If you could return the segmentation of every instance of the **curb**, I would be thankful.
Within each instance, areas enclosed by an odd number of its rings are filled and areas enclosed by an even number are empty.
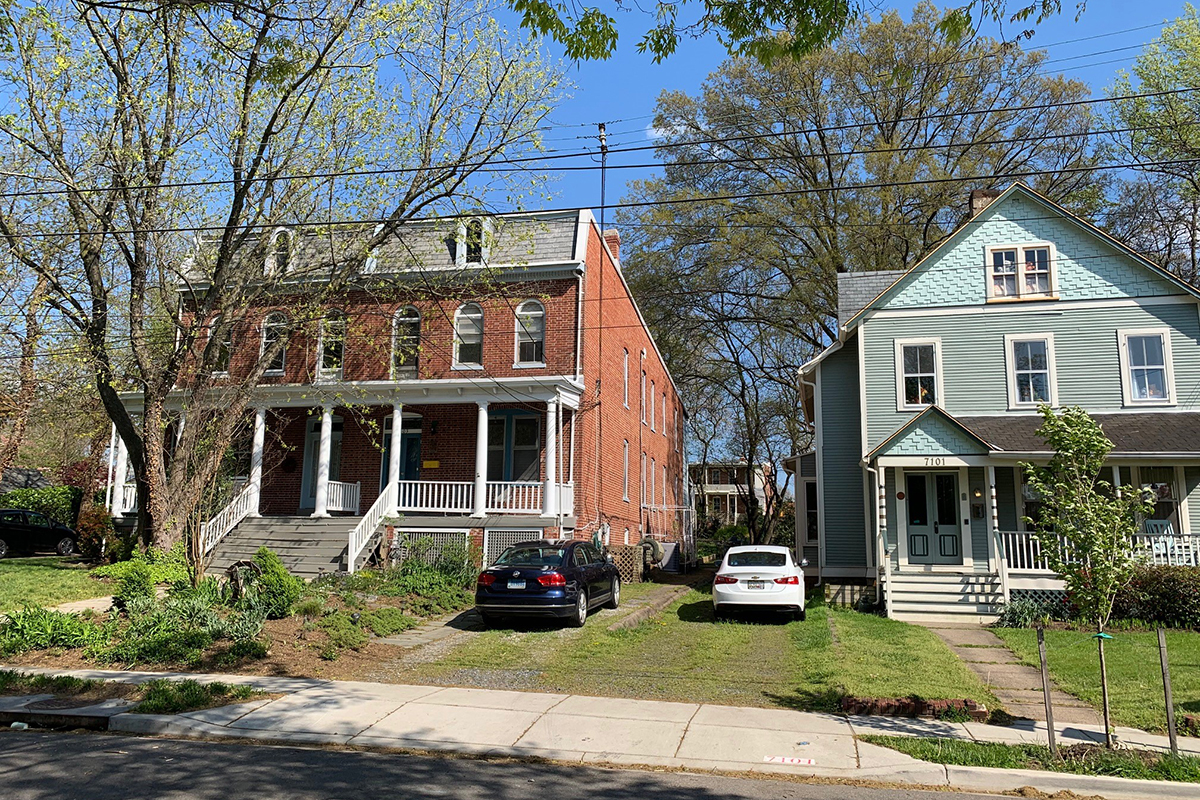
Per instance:
[[[663,597],[637,610],[607,626],[607,631],[615,631],[627,628],[635,627],[651,617],[656,615],[684,594],[692,589],[691,585],[684,585],[677,588]]]
[[[1014,792],[1028,786],[1050,795],[1064,791],[1087,796],[1099,795],[1107,800],[1193,800],[1200,795],[1200,786],[1190,783],[1057,773],[1032,770],[1005,769],[946,765],[948,786],[957,789],[994,792]]]

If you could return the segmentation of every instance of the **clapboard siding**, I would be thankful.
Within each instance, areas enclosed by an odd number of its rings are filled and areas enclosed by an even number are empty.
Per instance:
[[[977,563],[986,563],[988,558],[989,521],[986,511],[986,499],[988,492],[985,469],[981,467],[970,467],[968,471],[968,495],[972,510],[970,521],[971,542],[973,557]],[[982,516],[975,516],[975,505],[982,506],[984,512]]]
[[[825,559],[828,566],[847,566],[860,567],[866,564],[866,521],[864,517],[864,471],[859,464],[861,453],[857,343],[852,340],[825,359],[821,367],[822,481],[821,491],[825,538]]]

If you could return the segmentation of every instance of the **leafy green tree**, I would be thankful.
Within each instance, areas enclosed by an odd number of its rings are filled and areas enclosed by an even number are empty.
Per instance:
[[[656,0],[651,4],[635,6],[654,21],[638,42],[637,49],[659,61],[674,53],[681,38],[716,35],[732,54],[754,58],[766,64],[781,57],[801,57],[834,41],[870,7],[854,0]],[[565,47],[567,56],[574,59],[602,59],[611,56],[619,42],[616,19],[597,6],[541,0],[510,0],[510,6],[523,16],[522,26],[550,36]],[[1011,7],[1007,0],[971,0],[949,10],[939,30],[959,40],[973,33],[983,20],[1034,25],[1062,12],[1061,0],[1027,0]],[[1018,38],[1027,38],[1033,31],[1020,28]],[[614,3],[619,11],[631,10],[620,0]],[[1078,14],[1083,12],[1085,0],[1078,0]]]
[[[1038,431],[1053,454],[1046,465],[1023,464],[1028,486],[1042,498],[1042,510],[1038,519],[1024,518],[1032,527],[1049,567],[1063,578],[1068,595],[1084,621],[1097,630],[1102,684],[1105,729],[1111,731],[1102,633],[1111,616],[1116,593],[1132,578],[1135,562],[1133,540],[1154,508],[1153,495],[1138,488],[1122,491],[1104,478],[1107,458],[1114,445],[1087,412],[1079,407],[1067,408],[1057,415],[1049,405],[1042,405],[1039,410],[1044,420]]]
[[[0,173],[0,237],[21,269],[44,280],[55,323],[70,330],[105,410],[126,442],[137,485],[140,534],[165,546],[183,538],[220,470],[262,373],[295,331],[314,335],[322,308],[357,279],[375,248],[397,241],[408,222],[433,213],[488,207],[494,197],[514,205],[540,190],[536,174],[492,169],[495,161],[540,150],[539,131],[560,93],[561,71],[532,39],[513,36],[491,19],[481,1],[373,2],[366,0],[302,0],[284,3],[91,3],[84,0],[38,0],[0,7],[0,89],[8,99],[0,129],[13,168]],[[247,311],[301,277],[315,278],[289,307],[289,322],[243,376],[223,381],[232,340],[248,334]],[[281,225],[324,244],[301,263],[276,267],[272,234]],[[120,392],[137,391],[142,413],[132,416]],[[186,425],[169,401],[185,395]]]
[[[983,38],[964,43],[940,31],[947,15],[923,2],[906,22],[897,12],[855,23],[834,47],[766,66],[752,59],[730,59],[710,76],[697,96],[670,91],[661,95],[654,125],[660,135],[663,175],[631,185],[630,199],[651,203],[620,215],[627,274],[692,409],[716,392],[724,396],[726,435],[710,446],[710,458],[775,463],[809,445],[811,420],[802,419],[799,366],[837,339],[837,274],[909,267],[961,222],[969,189],[1008,184],[974,176],[1034,173],[1033,187],[1084,212],[1098,208],[1104,191],[1087,167],[1100,161],[1091,144],[1092,118],[1085,105],[1045,106],[1087,98],[1087,85],[1044,73],[1044,53],[1020,51]]]

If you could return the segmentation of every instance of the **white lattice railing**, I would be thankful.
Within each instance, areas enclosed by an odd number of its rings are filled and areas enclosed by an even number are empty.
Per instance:
[[[234,496],[228,505],[202,526],[200,535],[203,551],[206,555],[254,509],[256,494],[248,483],[242,487]]]
[[[486,511],[500,513],[541,513],[543,507],[542,500],[542,487],[541,483],[506,481],[488,481],[487,486],[487,494]]]
[[[355,528],[351,530],[348,537],[347,560],[347,572],[351,573],[355,571],[357,561],[363,550],[368,544],[384,518],[393,513],[396,505],[397,492],[395,483],[389,482]]]
[[[474,489],[472,482],[457,482],[406,480],[397,482],[398,490],[397,505],[398,511],[420,511],[469,514],[473,509]]]
[[[332,480],[328,482],[327,511],[349,512],[357,515],[360,509],[361,483],[350,483]]]

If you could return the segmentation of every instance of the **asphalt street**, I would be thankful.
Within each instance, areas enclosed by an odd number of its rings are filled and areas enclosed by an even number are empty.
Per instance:
[[[286,798],[293,800],[359,800],[411,798],[461,798],[465,800],[529,800],[536,797],[558,800],[609,800],[650,797],[667,800],[944,800],[948,793],[884,789],[669,773],[485,760],[125,737],[116,735],[0,730],[0,797],[10,800],[44,798],[92,800],[194,800]],[[956,800],[984,800],[992,795],[956,794]]]

